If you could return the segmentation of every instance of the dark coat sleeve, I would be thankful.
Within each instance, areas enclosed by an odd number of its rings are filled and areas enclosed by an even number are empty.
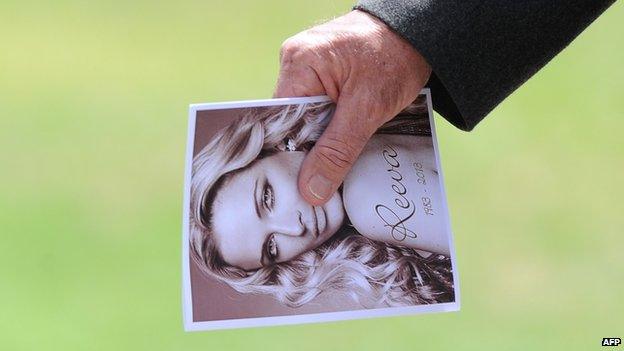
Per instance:
[[[355,8],[369,13],[380,19],[413,45],[432,67],[433,73],[428,83],[431,89],[434,109],[454,125],[463,130],[470,130],[511,93],[527,80],[570,43],[575,37],[612,4],[614,0],[368,0],[360,0]]]

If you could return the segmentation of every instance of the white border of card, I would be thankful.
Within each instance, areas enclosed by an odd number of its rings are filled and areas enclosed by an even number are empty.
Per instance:
[[[459,281],[455,257],[455,253],[447,206],[443,175],[440,161],[436,134],[432,110],[430,89],[423,89],[420,93],[426,95],[436,162],[438,169],[443,202],[443,210],[446,217],[446,226],[451,254],[451,260],[453,273],[455,298],[454,302],[404,307],[394,307],[323,313],[267,317],[193,322],[193,316],[189,248],[189,210],[191,175],[195,136],[196,116],[198,111],[211,110],[308,103],[328,101],[330,99],[325,96],[255,100],[215,103],[191,104],[189,108],[189,117],[185,169],[185,179],[183,209],[182,274],[183,319],[185,331],[194,331],[295,324],[394,316],[408,315],[425,313],[458,311],[460,307]]]

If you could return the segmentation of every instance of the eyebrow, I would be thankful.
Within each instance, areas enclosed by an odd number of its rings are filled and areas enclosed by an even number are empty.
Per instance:
[[[254,190],[252,195],[253,197],[253,201],[256,214],[257,214],[258,218],[261,218],[261,214],[259,209],[257,192],[258,184],[258,179],[257,177],[254,186]]]
[[[259,180],[257,177],[254,185],[253,198],[254,207],[256,211],[256,215],[258,215],[258,218],[262,218],[262,215],[260,213],[260,208],[258,205],[258,184]],[[266,256],[266,246],[268,242],[268,238],[267,236],[264,240],[264,241],[260,247],[260,266],[264,267],[265,266],[267,265],[264,263],[268,261],[268,259]]]
[[[269,236],[266,236],[264,241],[261,247],[261,255],[259,263],[263,267],[267,266],[270,261],[266,254],[267,250],[268,240]],[[262,218],[262,216],[259,208],[257,192],[259,180],[257,177],[254,186],[253,197],[253,201],[256,213],[258,217],[258,218]]]

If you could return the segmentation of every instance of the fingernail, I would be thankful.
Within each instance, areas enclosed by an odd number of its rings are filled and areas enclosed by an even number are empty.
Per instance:
[[[332,192],[333,185],[331,181],[319,174],[316,174],[309,180],[308,187],[309,190],[312,194],[314,196],[320,200],[325,200],[329,198]]]

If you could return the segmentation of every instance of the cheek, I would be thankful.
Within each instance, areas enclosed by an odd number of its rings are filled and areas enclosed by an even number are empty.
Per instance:
[[[268,177],[279,199],[286,201],[292,204],[292,201],[305,202],[299,193],[298,186],[298,177],[299,169],[294,167],[282,167],[284,168],[274,170],[274,172],[270,173]]]
[[[287,238],[283,240],[280,246],[280,262],[290,261],[305,252],[312,250],[316,247],[313,241],[307,238]]]
[[[272,158],[268,163],[268,167],[273,171],[279,176],[283,178],[287,178],[296,182],[297,177],[306,155],[306,153],[297,151],[298,152],[285,152],[279,153]]]

